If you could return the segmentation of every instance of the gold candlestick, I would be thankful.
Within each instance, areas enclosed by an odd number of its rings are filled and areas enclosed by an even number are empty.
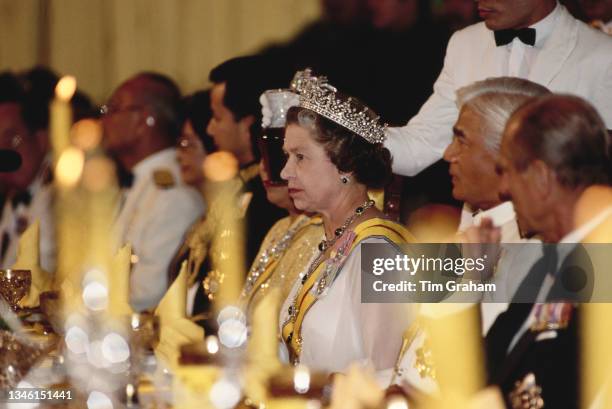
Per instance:
[[[244,224],[242,219],[243,213],[239,207],[239,199],[242,182],[236,178],[238,163],[234,156],[227,152],[218,152],[207,156],[202,167],[209,184],[209,188],[214,191],[211,202],[211,206],[217,206],[219,210],[219,224],[213,242],[214,249],[213,266],[219,277],[218,290],[215,295],[215,308],[217,313],[227,306],[236,304],[243,284],[245,264],[244,259]]]

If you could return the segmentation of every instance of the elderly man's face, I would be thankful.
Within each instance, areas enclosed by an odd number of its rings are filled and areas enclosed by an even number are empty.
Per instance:
[[[535,23],[533,16],[538,14],[539,9],[548,1],[545,0],[476,0],[478,4],[478,11],[480,16],[490,30],[513,29],[525,27]]]
[[[128,82],[119,87],[112,96],[106,106],[106,111],[102,119],[104,134],[103,145],[112,153],[128,149],[136,143],[139,136],[140,129],[138,128],[145,126],[145,106],[138,100],[137,89],[133,82]]]
[[[520,147],[517,147],[514,141],[514,134],[517,132],[518,122],[511,119],[507,126],[503,137],[499,155],[496,166],[496,171],[500,177],[500,196],[502,200],[512,200],[519,226],[523,235],[529,237],[541,232],[540,223],[542,216],[545,211],[538,197],[535,185],[531,179],[532,174],[529,168],[525,169],[518,169],[516,166],[516,160],[520,153]]]
[[[486,209],[499,203],[498,189],[499,185],[499,178],[495,171],[495,164],[496,158],[485,145],[485,135],[482,124],[484,120],[468,107],[463,107],[453,129],[454,133],[453,140],[444,153],[444,159],[450,163],[449,171],[452,178],[453,188],[453,195],[456,199],[469,203],[472,207]]]

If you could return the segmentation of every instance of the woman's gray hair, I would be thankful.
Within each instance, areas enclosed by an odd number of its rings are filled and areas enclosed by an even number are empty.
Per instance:
[[[459,110],[467,107],[482,118],[481,129],[485,145],[491,153],[498,154],[504,129],[509,118],[518,108],[532,98],[551,93],[546,87],[521,78],[511,77],[497,77],[475,82],[456,91],[456,103]]]

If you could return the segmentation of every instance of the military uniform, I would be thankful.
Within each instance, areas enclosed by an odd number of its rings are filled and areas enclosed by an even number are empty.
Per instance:
[[[544,406],[554,408],[579,408],[581,375],[579,371],[580,319],[581,309],[575,302],[589,300],[593,291],[593,271],[588,271],[589,262],[585,248],[579,244],[590,234],[609,220],[612,213],[612,207],[608,207],[595,217],[563,238],[557,246],[547,244],[544,248],[544,256],[534,266],[517,292],[524,300],[527,296],[547,303],[513,303],[508,310],[497,318],[486,338],[486,346],[489,382],[500,386],[509,408],[540,408]],[[571,288],[576,281],[571,275],[582,271],[587,273],[580,280],[582,286]]]
[[[526,304],[515,303],[497,319],[486,338],[487,363],[490,383],[499,385],[509,408],[539,408],[543,406],[554,408],[580,408],[579,395],[579,387],[580,381],[578,364],[579,348],[578,337],[580,325],[578,309],[571,303]],[[521,406],[526,398],[532,402],[530,406]]]
[[[130,302],[133,308],[138,311],[155,307],[168,287],[167,270],[170,262],[190,225],[203,213],[204,207],[203,201],[199,192],[183,184],[180,177],[180,171],[176,158],[175,148],[168,148],[151,155],[137,164],[133,169],[134,178],[133,185],[125,192],[115,224],[116,232],[120,246],[130,242],[134,253],[130,284]]]

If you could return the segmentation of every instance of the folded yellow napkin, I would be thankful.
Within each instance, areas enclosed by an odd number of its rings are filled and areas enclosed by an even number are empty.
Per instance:
[[[30,270],[32,277],[32,284],[29,292],[25,297],[20,300],[19,305],[22,307],[35,307],[39,305],[39,299],[40,293],[50,290],[51,280],[51,275],[41,268],[39,250],[40,242],[40,225],[39,221],[34,221],[23,233],[19,239],[16,261],[12,268],[17,269]]]
[[[110,273],[108,278],[109,290],[109,302],[108,306],[109,312],[112,316],[117,317],[130,315],[133,312],[129,303],[129,290],[131,259],[131,246],[128,244],[118,250],[112,261]]]
[[[245,375],[246,382],[245,387],[246,394],[253,402],[262,403],[267,399],[267,386],[269,377],[282,368],[278,355],[278,320],[274,319],[278,316],[281,303],[281,288],[274,288],[263,297],[254,307],[252,322],[252,333],[247,347],[248,357],[248,366]]]
[[[177,367],[180,353],[180,346],[189,343],[200,341],[204,339],[204,330],[196,324],[186,318],[186,303],[187,281],[188,277],[187,268],[187,263],[183,262],[178,276],[174,281],[158,305],[155,313],[160,319],[160,341],[155,351],[156,355],[172,367]]]
[[[169,288],[159,303],[155,311],[155,315],[159,316],[161,327],[171,324],[173,320],[186,317],[186,300],[188,275],[187,268],[187,263],[185,260],[181,265],[179,274]]]

